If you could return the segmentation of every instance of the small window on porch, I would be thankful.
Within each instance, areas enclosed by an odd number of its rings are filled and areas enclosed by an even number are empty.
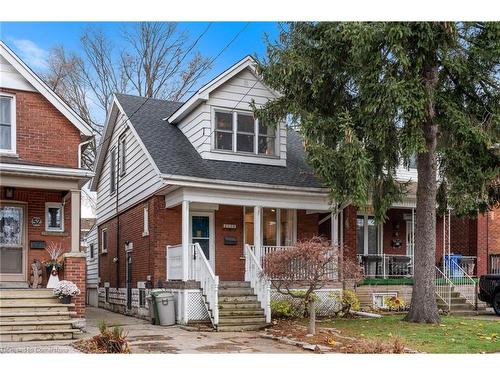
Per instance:
[[[59,203],[46,203],[46,231],[57,231],[62,232],[64,229],[63,204]]]
[[[377,224],[376,224],[374,216],[365,214],[363,215],[358,215],[356,223],[357,249],[357,253],[360,255],[375,255],[381,253],[380,248],[380,237],[381,227]]]
[[[245,207],[244,212],[245,243],[249,245],[254,245],[254,208],[252,207]]]

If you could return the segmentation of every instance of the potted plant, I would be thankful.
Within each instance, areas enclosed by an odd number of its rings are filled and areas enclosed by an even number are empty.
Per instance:
[[[73,282],[66,280],[61,280],[54,288],[52,293],[60,299],[61,299],[63,304],[67,304],[71,303],[71,298],[75,296],[80,294],[80,290]]]
[[[48,281],[47,284],[47,288],[53,288],[59,281],[59,273],[63,268],[63,263],[62,259],[63,249],[59,244],[55,244],[51,242],[46,250],[49,255],[50,259],[44,262],[43,263],[46,269]]]

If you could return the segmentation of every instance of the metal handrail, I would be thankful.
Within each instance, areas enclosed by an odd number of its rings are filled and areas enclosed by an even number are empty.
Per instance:
[[[443,301],[448,308],[448,312],[451,308],[451,295],[453,288],[453,284],[449,278],[438,268],[440,267],[435,266],[435,292],[438,297]],[[441,279],[447,284],[444,286],[436,282]]]
[[[477,309],[477,289],[476,285],[477,283],[454,259],[450,259],[450,263],[459,270],[459,273],[463,276],[458,276],[456,277],[449,274],[449,278],[453,285],[459,288],[458,292],[471,304]],[[447,270],[451,273],[451,267]],[[470,289],[472,285],[472,290]]]

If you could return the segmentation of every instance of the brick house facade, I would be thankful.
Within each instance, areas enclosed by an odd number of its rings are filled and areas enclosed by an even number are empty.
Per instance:
[[[83,317],[85,308],[85,260],[80,252],[80,188],[93,176],[92,172],[81,167],[79,157],[87,142],[93,139],[93,133],[90,127],[69,107],[4,44],[0,41],[0,72],[2,76],[0,91],[2,110],[2,142],[0,146],[0,201],[2,229],[0,284],[7,286],[25,287],[29,285],[31,274],[31,264],[36,260],[44,262],[50,259],[46,249],[51,246],[61,247],[63,254],[62,261],[66,267],[59,275],[60,279],[75,280],[83,294],[75,299],[77,315]],[[49,277],[44,266],[41,287],[46,287]],[[71,260],[64,254],[71,254]]]

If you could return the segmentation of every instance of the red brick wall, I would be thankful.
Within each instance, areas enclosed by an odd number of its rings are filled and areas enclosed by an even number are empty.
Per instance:
[[[344,209],[343,216],[344,226],[344,234],[343,232],[344,240],[344,257],[350,258],[353,260],[355,260],[357,256],[357,251],[356,228],[356,221],[357,211],[356,207],[350,205]]]
[[[238,206],[220,205],[219,210],[215,211],[215,246],[216,250],[215,263],[215,271],[219,278],[223,281],[227,280],[232,281],[244,280],[245,261],[243,258],[243,248],[244,244],[243,235],[243,206]],[[231,236],[236,238],[236,245],[224,245],[224,236]],[[235,224],[237,229],[224,229],[222,224]]]
[[[31,189],[15,188],[12,201],[17,203],[22,202],[25,209],[25,223],[27,231],[27,250],[28,258],[27,277],[29,280],[31,269],[31,265],[35,259],[43,262],[50,259],[46,249],[30,249],[30,241],[45,241],[47,246],[53,243],[61,246],[64,252],[71,252],[71,200],[69,195],[64,206],[64,232],[45,232],[45,202],[54,202],[61,203],[67,192],[61,192]],[[7,205],[10,199],[6,199],[4,189],[0,189],[0,199]],[[33,217],[38,217],[42,220],[39,226],[33,226],[32,221]],[[43,285],[46,285],[48,278],[45,268],[43,266]],[[58,276],[62,280],[65,276],[64,271]]]
[[[488,215],[481,215],[476,219],[477,223],[477,274],[480,275],[486,274],[488,270]]]
[[[78,167],[78,145],[80,142],[80,131],[40,93],[15,90],[0,88],[0,91],[11,93],[16,95],[17,152],[20,160],[33,162],[40,164],[54,165],[66,167]]]
[[[297,239],[299,240],[304,239],[308,239],[318,235],[318,229],[319,215],[316,213],[311,214],[307,214],[305,210],[297,210]]]
[[[406,255],[406,246],[407,248],[406,239],[406,222],[404,219],[405,214],[411,214],[411,210],[402,210],[392,209],[388,211],[388,218],[383,225],[383,247],[384,253],[389,254]],[[393,246],[393,240],[400,240],[401,245],[398,247]]]
[[[81,256],[77,257],[69,256],[64,259],[65,279],[74,282],[80,290],[80,295],[73,297],[71,302],[75,304],[75,310],[78,317],[85,317],[86,285],[86,256]]]
[[[487,230],[488,240],[487,238],[488,244],[488,248],[489,254],[500,254],[500,207],[494,209],[488,213],[488,226]]]

